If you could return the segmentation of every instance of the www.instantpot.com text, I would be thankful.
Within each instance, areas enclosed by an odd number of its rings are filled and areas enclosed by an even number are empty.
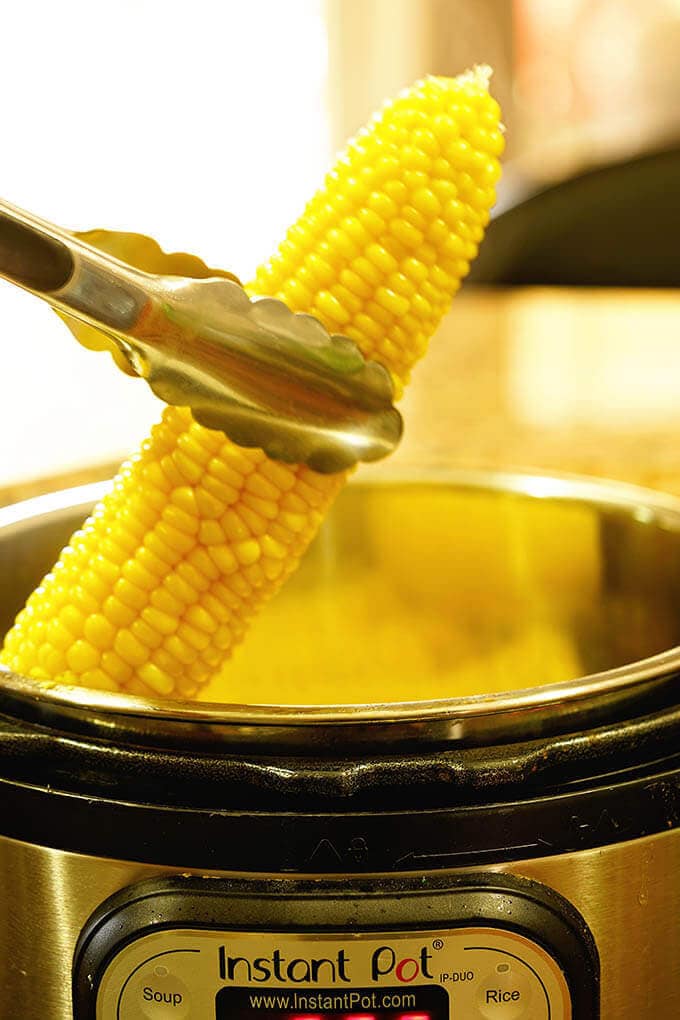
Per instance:
[[[325,992],[312,992],[308,993],[295,991],[290,993],[263,994],[253,993],[248,996],[250,1007],[254,1010],[265,1010],[300,1011],[319,1010],[335,1012],[345,1012],[360,1009],[370,1010],[387,1009],[413,1009],[416,1005],[416,997],[415,993],[399,992],[382,993],[370,990],[353,990],[329,994]]]

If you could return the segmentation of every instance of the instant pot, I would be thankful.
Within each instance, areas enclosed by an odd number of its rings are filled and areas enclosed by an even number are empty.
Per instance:
[[[327,1020],[642,1020],[680,1017],[680,504],[670,498],[624,486],[548,477],[441,473],[398,480],[400,501],[421,500],[407,530],[391,517],[395,481],[349,485],[295,579],[270,606],[282,614],[298,583],[305,591],[307,645],[315,648],[314,682],[323,689],[326,654],[318,613],[346,558],[332,552],[343,540],[352,551],[354,575],[404,589],[402,631],[430,617],[453,634],[459,617],[497,642],[499,653],[539,622],[569,648],[567,676],[554,678],[545,644],[506,662],[499,680],[497,660],[440,643],[412,678],[412,698],[394,703],[380,652],[338,617],[332,624],[344,639],[350,669],[360,640],[373,678],[364,704],[303,706],[163,702],[43,684],[4,671],[0,692],[0,882],[0,1017],[51,1020]],[[1,624],[4,628],[103,490],[89,485],[0,510]],[[460,655],[478,680],[478,693],[435,698],[423,676]],[[400,541],[385,543],[379,509]],[[487,532],[482,548],[472,540],[482,518]],[[428,562],[428,576],[414,576],[417,562]]]

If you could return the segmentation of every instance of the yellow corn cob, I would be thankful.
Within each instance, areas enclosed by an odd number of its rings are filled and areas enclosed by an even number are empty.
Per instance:
[[[163,696],[193,697],[231,652],[260,603],[271,596],[293,570],[346,476],[322,476],[303,466],[288,466],[268,460],[262,451],[237,448],[220,433],[197,426],[186,409],[168,408],[137,456],[122,468],[111,491],[62,554],[58,563],[28,601],[6,639],[1,660],[12,669],[38,679]],[[282,298],[292,310],[314,313],[331,331],[342,331],[357,341],[364,353],[385,363],[400,390],[464,277],[488,222],[503,144],[497,105],[487,92],[488,71],[480,69],[454,79],[428,78],[395,99],[357,136],[268,265],[260,269],[249,291]]]

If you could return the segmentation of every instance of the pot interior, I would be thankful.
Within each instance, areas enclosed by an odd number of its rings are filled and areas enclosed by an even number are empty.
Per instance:
[[[345,489],[297,572],[257,618],[242,648],[203,692],[204,701],[246,705],[326,705],[390,703],[487,695],[563,682],[631,664],[680,645],[680,510],[676,501],[624,486],[527,476],[489,476],[441,472],[352,484]],[[5,629],[88,509],[83,490],[0,511],[0,631]]]

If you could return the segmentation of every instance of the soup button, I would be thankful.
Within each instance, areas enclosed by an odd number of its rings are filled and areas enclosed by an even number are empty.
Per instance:
[[[123,1015],[127,1018],[127,1011],[132,1010],[131,1016],[142,1017],[146,1020],[182,1020],[190,1016],[190,992],[186,985],[163,966],[157,966],[144,971],[136,981],[133,988],[125,995],[125,1011]]]
[[[528,977],[524,968],[506,962],[502,962],[480,982],[476,994],[476,1004],[479,1016],[489,1020],[521,1020],[530,1016],[528,1011],[533,995],[533,980]]]

